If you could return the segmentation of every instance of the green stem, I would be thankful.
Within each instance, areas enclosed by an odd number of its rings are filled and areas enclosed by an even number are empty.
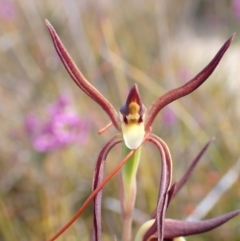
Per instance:
[[[122,204],[123,226],[123,232],[122,241],[131,241],[132,219],[133,212],[135,204],[137,187],[136,186],[136,176],[140,158],[141,152],[141,146],[129,159],[125,164],[122,169]],[[131,150],[124,144],[123,145],[123,157],[125,157]]]

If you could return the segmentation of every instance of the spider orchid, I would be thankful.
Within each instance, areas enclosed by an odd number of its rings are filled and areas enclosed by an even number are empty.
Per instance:
[[[141,146],[144,141],[152,142],[159,151],[161,158],[161,174],[159,191],[155,218],[155,222],[144,240],[147,240],[155,231],[157,234],[156,238],[160,241],[166,238],[165,233],[172,229],[171,221],[164,220],[166,209],[171,198],[176,191],[176,185],[171,186],[172,172],[172,162],[170,153],[168,148],[164,141],[155,135],[151,133],[151,127],[153,122],[160,110],[170,103],[192,92],[196,89],[209,77],[216,67],[233,40],[234,35],[227,40],[212,60],[199,74],[182,86],[172,90],[157,99],[150,107],[148,111],[142,102],[136,83],[130,90],[125,104],[117,112],[110,102],[94,87],[89,83],[77,67],[64,46],[51,24],[46,19],[46,24],[51,36],[56,50],[67,71],[75,83],[91,98],[100,105],[112,121],[98,133],[104,132],[109,127],[113,125],[119,133],[110,139],[104,146],[100,152],[96,164],[93,181],[93,192],[91,198],[94,198],[94,227],[93,240],[97,241],[101,241],[101,208],[102,188],[107,178],[103,181],[104,169],[106,159],[111,149],[119,143],[123,143],[123,155],[125,156],[122,171],[121,201],[123,220],[123,241],[132,241],[131,234],[132,212],[134,207],[136,192],[136,174],[140,156]],[[80,211],[69,223],[69,225],[80,215]],[[58,237],[61,231],[50,240],[51,241]],[[182,236],[181,231],[178,236]]]
[[[150,107],[148,111],[142,102],[136,84],[130,89],[126,103],[120,108],[119,113],[115,110],[111,103],[93,86],[89,83],[80,71],[70,56],[51,24],[46,19],[46,24],[51,35],[55,48],[67,71],[76,84],[91,98],[97,103],[99,104],[109,117],[111,121],[111,123],[101,130],[100,133],[113,124],[116,129],[122,133],[124,141],[127,147],[131,149],[136,149],[144,138],[145,132],[151,128],[153,122],[160,110],[173,101],[189,94],[199,87],[212,73],[218,64],[224,54],[230,45],[234,37],[234,35],[226,41],[213,59],[199,74],[182,86],[172,90],[157,99]]]

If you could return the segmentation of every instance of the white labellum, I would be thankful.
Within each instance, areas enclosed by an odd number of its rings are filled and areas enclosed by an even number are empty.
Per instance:
[[[142,123],[127,124],[123,123],[122,126],[122,131],[125,144],[129,149],[135,149],[139,147],[143,140],[145,135],[145,131],[144,124]]]

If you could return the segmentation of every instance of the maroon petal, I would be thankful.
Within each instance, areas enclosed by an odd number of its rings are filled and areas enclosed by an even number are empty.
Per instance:
[[[101,106],[106,113],[107,113],[111,120],[114,126],[119,130],[120,128],[118,119],[118,115],[116,111],[110,102],[93,86],[89,83],[80,71],[74,62],[61,41],[56,32],[50,23],[46,20],[46,24],[51,36],[56,50],[59,56],[67,71],[76,84],[90,97]]]
[[[110,150],[117,144],[121,142],[122,142],[122,138],[118,136],[115,136],[109,140],[102,149],[98,157],[95,168],[93,180],[93,185],[92,189],[95,190],[98,185],[103,181],[104,169],[105,164],[107,156]],[[101,208],[102,194],[102,190],[98,192],[93,201],[94,203],[94,231],[93,240],[97,241],[101,241]]]
[[[160,138],[155,135],[151,134],[151,135],[148,139],[148,141],[154,144],[158,149],[160,153],[161,157],[162,164],[161,167],[161,172],[160,185],[157,204],[156,213],[156,220],[154,223],[146,233],[144,236],[143,241],[148,240],[149,237],[156,231],[157,231],[159,241],[162,241],[164,236],[164,222],[165,214],[168,202],[167,198],[168,200],[167,193],[170,187],[172,174],[172,162],[170,153],[168,148],[165,142]]]
[[[146,110],[146,108],[142,103],[138,89],[136,83],[130,90],[125,104],[119,110],[121,114],[125,116],[129,115],[131,111],[129,109],[129,105],[132,103],[137,103],[139,107],[139,112],[138,110],[139,115],[141,115],[145,114]]]
[[[167,196],[167,209],[169,205],[175,190],[177,183],[176,181],[170,188],[168,191]],[[156,218],[156,214],[157,210],[156,209],[152,212],[151,216],[151,220],[152,219]]]
[[[167,209],[173,196],[175,192],[175,190],[177,186],[178,183],[176,182],[174,183],[173,184],[169,190],[168,193],[168,198]]]
[[[153,103],[149,110],[147,114],[147,118],[145,127],[146,131],[152,124],[155,118],[161,109],[173,101],[187,95],[192,92],[200,86],[209,77],[216,67],[224,54],[230,45],[234,37],[234,34],[232,37],[227,40],[212,60],[199,74],[182,86],[178,88],[172,90],[160,97]]]
[[[179,183],[178,181],[174,190],[174,192],[172,196],[173,197],[175,196],[184,185],[192,173],[197,164],[201,158],[202,156],[208,148],[210,144],[211,144],[214,139],[213,137],[210,141],[205,144],[205,145],[196,157],[192,162],[190,166],[184,175],[180,180]]]
[[[183,236],[187,236],[206,232],[216,228],[220,226],[236,216],[240,214],[240,210],[236,210],[238,211],[231,212],[215,218],[207,220],[189,222],[191,221],[184,221],[169,219],[165,219],[164,226],[164,238],[171,238]]]

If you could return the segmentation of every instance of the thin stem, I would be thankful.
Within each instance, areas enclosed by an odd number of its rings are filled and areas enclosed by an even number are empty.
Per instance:
[[[131,241],[132,219],[133,212],[135,204],[137,187],[136,180],[136,175],[140,159],[141,151],[141,146],[129,159],[129,161],[123,166],[122,177],[122,201],[121,199],[122,205],[123,227],[123,231],[122,240],[125,241]],[[123,156],[125,156],[132,151],[129,149],[124,143],[123,145]]]
[[[70,221],[65,225],[51,238],[47,241],[53,241],[57,239],[60,235],[70,227],[83,212],[85,209],[90,203],[101,189],[108,183],[111,179],[128,160],[137,150],[149,136],[151,133],[151,127],[149,131],[146,135],[140,146],[136,149],[135,150],[131,150],[128,154],[112,171],[96,188],[90,195],[84,203]]]
[[[70,227],[83,212],[90,203],[94,198],[96,195],[109,181],[119,170],[128,160],[133,154],[136,150],[132,150],[113,170],[104,180],[101,184],[100,183],[97,187],[90,195],[81,207],[69,222],[62,228],[51,238],[47,241],[53,241],[57,239],[60,235]]]

